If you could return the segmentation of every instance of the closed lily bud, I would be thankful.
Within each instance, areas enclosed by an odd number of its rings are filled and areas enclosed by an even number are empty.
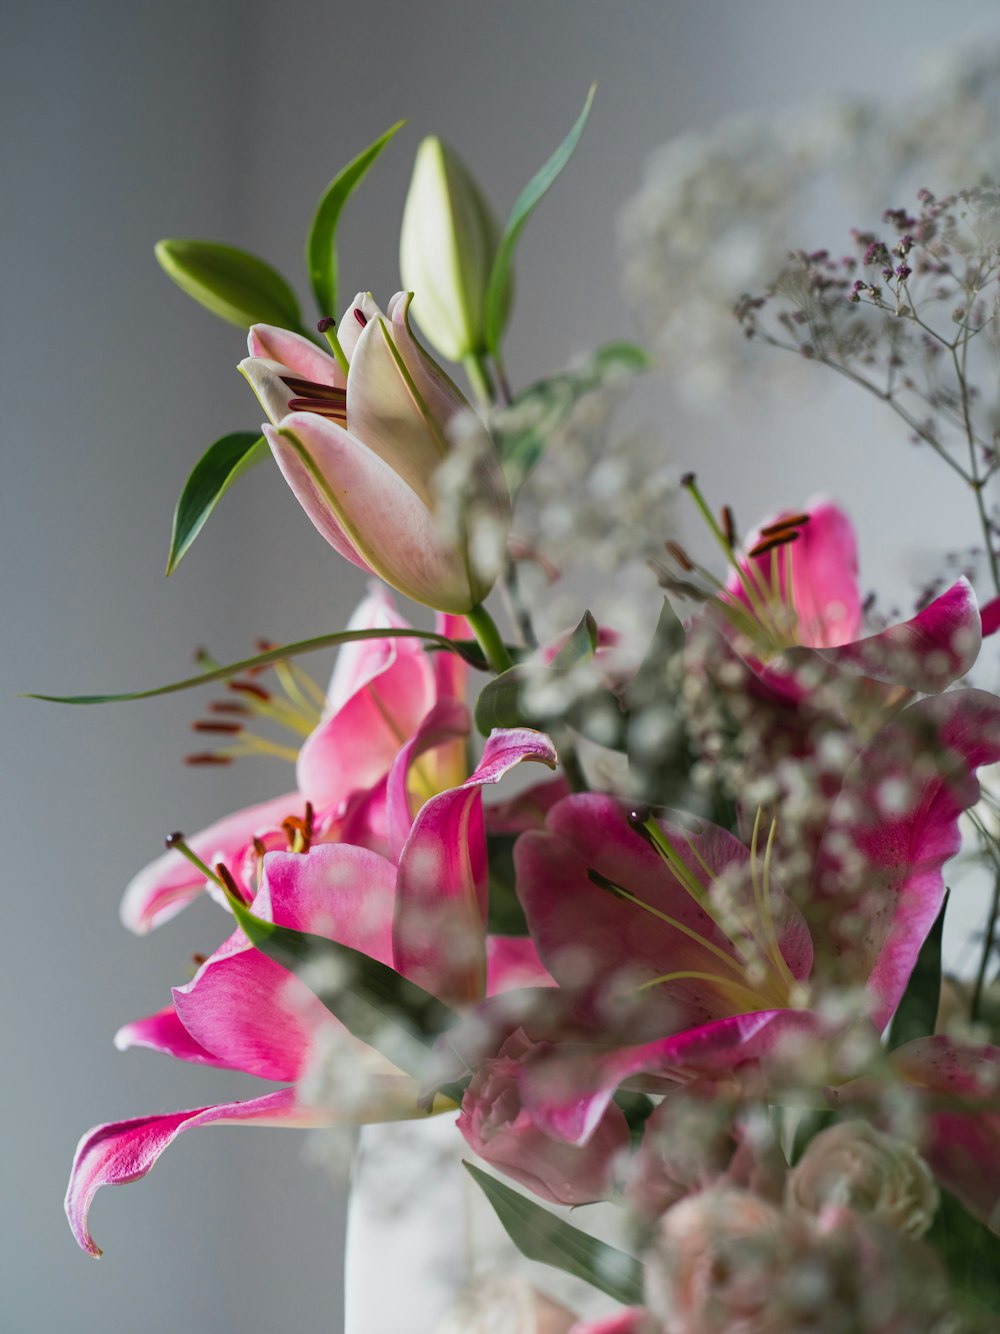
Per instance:
[[[931,1227],[939,1202],[939,1194],[929,1167],[911,1145],[860,1120],[844,1121],[815,1135],[786,1181],[786,1203],[790,1210],[817,1216],[832,1205],[870,1216],[886,1227],[909,1237],[920,1237]]]
[[[420,327],[430,343],[446,359],[457,362],[484,349],[483,315],[486,292],[498,242],[498,230],[488,205],[472,175],[457,154],[437,137],[426,137],[418,148],[402,221],[400,263],[403,282],[415,295],[414,308]]]
[[[262,428],[282,473],[315,527],[340,554],[416,601],[442,612],[462,614],[477,606],[489,594],[502,563],[510,517],[510,501],[498,454],[487,431],[455,385],[414,339],[408,322],[409,294],[398,293],[383,314],[371,297],[360,294],[346,313],[337,334],[328,331],[336,358],[297,334],[274,326],[254,325],[249,332],[249,356],[239,365],[271,421]]]

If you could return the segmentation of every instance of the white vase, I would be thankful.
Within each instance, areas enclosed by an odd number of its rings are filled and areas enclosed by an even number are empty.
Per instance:
[[[465,1286],[491,1273],[517,1272],[535,1287],[587,1319],[610,1313],[618,1308],[594,1289],[549,1267],[525,1260],[511,1244],[484,1195],[461,1165],[474,1157],[454,1125],[455,1116],[438,1116],[422,1121],[365,1127],[361,1132],[350,1196],[345,1267],[345,1334],[433,1334],[437,1324]],[[573,1224],[620,1245],[620,1211],[609,1205],[573,1210]]]

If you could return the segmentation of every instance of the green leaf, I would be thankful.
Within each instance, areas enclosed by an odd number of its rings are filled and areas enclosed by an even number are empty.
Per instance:
[[[276,925],[256,917],[239,897],[226,891],[235,919],[255,947],[262,953],[304,980],[324,1005],[355,1037],[374,1048],[405,1072],[422,1081],[430,1072],[436,1040],[457,1022],[459,1016],[439,1000],[385,964],[356,949],[326,938]]]
[[[340,631],[285,645],[246,659],[159,687],[130,693],[63,696],[31,693],[22,697],[49,702],[76,705],[86,705],[139,700],[174,693],[236,676],[253,669],[269,666],[293,657],[350,642],[372,639],[416,638],[436,647],[454,652],[466,659],[465,641],[453,641],[435,632],[410,629],[376,629]]]
[[[178,287],[220,318],[244,328],[256,323],[266,323],[298,331],[301,326],[301,315],[297,299],[290,285],[271,265],[251,253],[223,243],[189,239],[164,239],[155,244],[155,255],[162,268]]]
[[[942,979],[942,939],[948,896],[947,892],[939,914],[920,951],[905,991],[895,1014],[887,1041],[887,1050],[893,1050],[911,1041],[934,1034],[940,1002]]]
[[[406,122],[400,119],[338,173],[330,183],[319,200],[307,240],[307,261],[312,289],[321,316],[338,316],[338,263],[336,247],[336,231],[341,213],[346,203],[391,139]]]
[[[173,573],[201,530],[215,506],[229,487],[241,476],[270,453],[265,439],[256,432],[235,432],[222,437],[214,442],[198,461],[183,487],[176,506],[166,570],[168,576]]]
[[[541,458],[554,433],[564,425],[579,401],[588,394],[625,380],[648,369],[650,364],[647,354],[638,345],[618,340],[598,348],[582,365],[538,381],[517,395],[510,405],[494,416],[491,426],[501,456],[508,485],[512,492],[516,491]]]
[[[933,1224],[925,1239],[938,1251],[945,1263],[954,1294],[960,1307],[971,1317],[1000,1316],[1000,1239],[969,1214],[962,1204],[947,1192],[942,1191],[940,1205]],[[991,1322],[972,1328],[995,1329],[996,1325]]]
[[[583,1280],[625,1306],[641,1305],[643,1298],[643,1267],[639,1260],[595,1238],[566,1222],[548,1210],[466,1161],[463,1165],[484,1192],[511,1240],[525,1257],[551,1266]]]
[[[484,316],[484,331],[487,348],[494,356],[499,355],[501,340],[506,319],[506,296],[510,280],[514,254],[521,233],[531,214],[569,161],[583,132],[596,89],[593,83],[588,93],[583,109],[567,136],[543,166],[532,178],[517,198],[498,245],[486,293]]]

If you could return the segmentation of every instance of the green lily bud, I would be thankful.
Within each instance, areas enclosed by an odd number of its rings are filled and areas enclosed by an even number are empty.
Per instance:
[[[485,297],[498,242],[498,229],[487,202],[468,169],[456,153],[435,136],[425,138],[419,146],[403,215],[400,252],[401,271],[404,287],[414,292],[413,312],[426,338],[442,356],[455,363],[485,350],[483,315]]]

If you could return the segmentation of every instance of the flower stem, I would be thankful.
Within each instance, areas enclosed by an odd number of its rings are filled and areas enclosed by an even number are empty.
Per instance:
[[[495,623],[483,604],[479,604],[466,613],[466,617],[491,668],[498,674],[510,669],[514,664],[506,645],[503,640]]]
[[[495,392],[484,359],[476,353],[470,353],[463,361],[463,366],[470,383],[479,402],[482,407],[488,407],[494,402]]]

